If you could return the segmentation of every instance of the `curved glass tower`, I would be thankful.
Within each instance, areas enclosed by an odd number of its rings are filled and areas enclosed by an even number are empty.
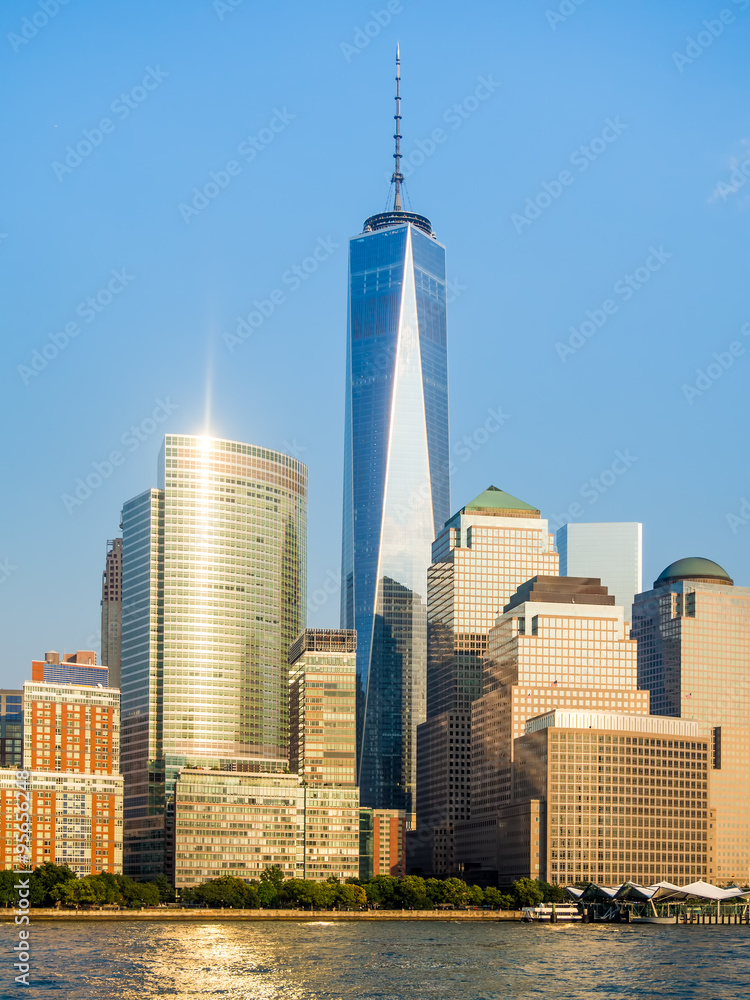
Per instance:
[[[287,765],[289,727],[288,692],[288,648],[304,626],[307,511],[307,469],[302,463],[282,453],[243,443],[206,437],[168,434],[159,460],[159,486],[123,504],[122,765],[125,778],[125,866],[127,873],[144,878],[170,869],[170,811],[175,780],[182,766],[199,766],[241,771],[278,771]]]
[[[349,273],[341,625],[358,631],[358,778],[363,806],[415,810],[416,726],[425,719],[426,632],[426,588],[432,541],[449,516],[449,475],[445,249],[435,238],[428,218],[401,210],[400,94],[397,88],[394,210],[367,218],[362,233],[350,240]]]

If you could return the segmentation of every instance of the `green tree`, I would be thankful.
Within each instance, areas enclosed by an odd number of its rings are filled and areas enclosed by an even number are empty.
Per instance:
[[[444,902],[451,904],[456,907],[467,905],[469,901],[469,893],[467,884],[463,880],[456,878],[449,878],[445,880],[444,897]]]
[[[344,884],[337,889],[337,901],[340,905],[348,907],[357,908],[365,906],[367,902],[367,896],[365,891],[359,884]]]
[[[484,902],[484,892],[480,886],[473,885],[468,887],[468,901],[471,906],[482,906]]]
[[[57,897],[53,897],[53,890],[57,886],[76,879],[75,873],[66,865],[60,866],[49,862],[45,862],[33,870],[30,882],[30,902],[32,906],[53,906]]]
[[[158,890],[160,902],[174,902],[175,898],[175,889],[167,877],[163,874],[154,879],[152,884],[154,884]]]
[[[539,880],[539,885],[543,894],[543,902],[548,903],[554,902],[559,903],[565,902],[568,898],[564,888],[560,885]]]
[[[398,879],[392,876],[377,875],[368,883],[364,887],[367,896],[368,902],[387,908],[392,908],[397,905]]]
[[[132,904],[138,904],[148,906],[157,906],[160,901],[159,891],[157,886],[149,882],[136,882],[130,892],[128,902]]]
[[[278,894],[284,882],[284,875],[282,870],[278,864],[267,868],[262,872],[260,878],[262,882],[271,884]]]
[[[273,883],[268,879],[261,879],[260,883],[253,881],[258,898],[260,906],[265,908],[273,906],[277,904],[279,900],[279,893]]]
[[[489,887],[484,890],[484,904],[490,906],[494,909],[508,909],[513,905],[514,901],[512,896],[503,893],[498,889],[494,887]]]
[[[123,898],[116,884],[99,876],[88,876],[81,878],[59,883],[53,888],[51,895],[54,900],[58,899],[66,905],[85,906],[102,905],[108,903],[122,902]]]
[[[186,902],[205,903],[208,907],[249,908],[257,907],[258,895],[258,890],[252,885],[232,876],[223,876],[217,879],[211,880],[184,891],[183,896]]]
[[[426,894],[426,884],[424,879],[418,876],[407,876],[400,881],[398,885],[398,898],[404,908],[413,909],[424,909],[429,908],[430,904]]]
[[[530,878],[522,878],[513,882],[511,888],[511,893],[514,899],[516,907],[520,909],[525,906],[538,906],[543,900],[543,891],[538,881]]]
[[[358,899],[356,891],[360,887],[345,884],[336,886],[335,895],[335,905],[348,908],[355,908],[358,904],[357,899]]]
[[[428,898],[435,906],[445,902],[446,889],[444,881],[436,878],[431,878],[426,881],[426,894]]]
[[[301,907],[314,907],[324,909],[330,908],[336,900],[339,892],[343,888],[336,881],[332,882],[321,883],[308,879],[289,879],[284,884],[280,896],[282,900],[286,899]]]
[[[11,869],[0,871],[0,904],[6,907],[15,905],[18,900],[17,890],[14,888],[16,877]]]

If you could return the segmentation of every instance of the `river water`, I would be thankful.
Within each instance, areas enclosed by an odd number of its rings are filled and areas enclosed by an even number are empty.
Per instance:
[[[433,923],[330,923],[206,922],[178,924],[122,922],[32,923],[31,988],[24,993],[36,1000],[91,1000],[216,997],[225,1000],[473,1000],[544,997],[568,1000],[674,1000],[738,1000],[750,997],[750,926],[556,925]],[[13,984],[11,949],[17,939],[13,924],[0,927],[3,946],[1,997],[21,997],[27,988]]]

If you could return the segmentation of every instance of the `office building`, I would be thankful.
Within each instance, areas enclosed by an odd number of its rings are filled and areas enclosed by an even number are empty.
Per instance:
[[[304,785],[304,877],[315,880],[357,878],[359,873],[359,792],[356,786],[356,632],[350,630],[306,629],[290,648],[290,770],[298,774]]]
[[[484,664],[483,695],[472,704],[471,817],[465,822],[457,824],[455,834],[457,860],[465,872],[492,880],[501,867],[501,810],[513,804],[514,741],[524,734],[528,719],[556,708],[605,711],[642,715],[649,715],[649,693],[637,688],[636,644],[630,637],[624,613],[598,579],[559,577],[538,575],[519,587],[490,632]],[[453,730],[454,741],[461,737]]]
[[[482,694],[482,672],[489,631],[517,588],[534,575],[556,576],[559,561],[548,526],[537,508],[492,485],[449,519],[431,547],[433,561],[428,572],[427,720],[418,727],[417,776],[417,831],[408,835],[408,868],[425,874],[452,875],[456,869],[453,847],[453,825],[470,817],[471,743],[471,704]]]
[[[304,786],[304,844],[302,877],[318,881],[324,881],[332,877],[344,881],[349,878],[359,878],[359,823],[360,817],[359,790],[355,787],[332,786],[314,783]]]
[[[427,217],[404,211],[401,201],[400,95],[397,82],[394,198],[391,210],[369,217],[349,247],[349,298],[346,373],[341,626],[358,632],[358,779],[363,803],[372,808],[404,809],[411,817],[415,809],[416,727],[425,717],[427,572],[432,542],[449,515],[449,468],[445,249],[437,240]]]
[[[304,789],[298,775],[279,773],[253,774],[187,767],[182,770],[174,783],[175,840],[174,857],[175,887],[180,888],[228,875],[243,878],[258,878],[264,869],[273,866],[281,868],[285,878],[304,877]]]
[[[21,690],[3,689],[0,692],[0,767],[18,767],[22,764],[23,756],[23,694]]]
[[[105,567],[102,576],[101,619],[101,662],[108,667],[111,686],[120,688],[121,679],[121,642],[122,620],[122,538],[107,540]]]
[[[617,605],[624,606],[626,620],[631,621],[632,607],[635,596],[642,591],[642,524],[638,522],[615,522],[611,523],[569,523],[561,527],[556,534],[557,546],[560,558],[560,575],[576,577],[598,577],[614,598]]]
[[[559,708],[527,721],[525,735],[515,740],[514,804],[500,811],[499,883],[506,884],[525,876],[563,884],[595,882],[613,887],[629,880],[645,886],[660,881],[683,883],[714,878],[714,822],[710,807],[709,783],[711,775],[710,728],[691,721],[654,716]]]
[[[122,644],[123,767],[126,783],[125,822],[125,870],[133,876],[150,877],[174,869],[172,816],[174,785],[181,767],[213,767],[225,771],[275,773],[288,767],[289,712],[288,699],[288,649],[302,629],[305,604],[307,476],[305,465],[286,455],[253,445],[207,437],[167,434],[159,462],[159,485],[124,504],[122,515],[123,545],[123,621]]]
[[[290,725],[290,769],[297,774],[309,785],[325,785],[351,787],[356,785],[356,634],[353,630],[306,629],[291,646],[289,657]]]
[[[96,655],[94,651],[80,650],[73,654],[64,655],[62,661],[58,653],[54,651],[46,652],[44,661],[32,660],[32,680],[56,684],[110,687],[108,667],[96,665]]]
[[[650,690],[652,709],[655,714],[693,720],[712,729],[713,768],[711,778],[713,803],[716,813],[716,880],[721,883],[746,882],[750,868],[750,800],[747,795],[750,778],[750,687],[747,680],[750,667],[750,588],[735,586],[726,571],[712,560],[687,557],[671,564],[657,577],[652,590],[639,594],[634,604],[633,634],[638,640],[638,684]]]

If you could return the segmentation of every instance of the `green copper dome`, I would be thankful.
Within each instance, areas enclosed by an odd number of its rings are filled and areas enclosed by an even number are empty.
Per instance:
[[[665,584],[672,583],[682,580],[694,580],[729,585],[733,585],[733,581],[722,567],[714,561],[699,557],[688,557],[676,561],[665,568],[654,583],[654,589]]]

